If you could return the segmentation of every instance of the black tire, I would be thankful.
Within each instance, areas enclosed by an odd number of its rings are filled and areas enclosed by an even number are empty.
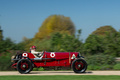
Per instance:
[[[72,64],[72,68],[75,73],[84,73],[85,72],[87,68],[87,64],[85,60],[81,59],[77,59],[75,60],[74,60]]]
[[[23,74],[27,74],[28,73],[33,69],[31,61],[27,59],[22,59],[18,61],[17,65],[17,69],[19,72],[19,73]]]

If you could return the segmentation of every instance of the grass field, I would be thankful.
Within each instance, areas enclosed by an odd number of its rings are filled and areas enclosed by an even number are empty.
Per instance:
[[[62,76],[56,75],[58,76],[0,76],[0,80],[120,80],[120,76],[102,76],[88,75],[69,75],[71,76],[67,75],[68,76],[64,75],[66,76]]]

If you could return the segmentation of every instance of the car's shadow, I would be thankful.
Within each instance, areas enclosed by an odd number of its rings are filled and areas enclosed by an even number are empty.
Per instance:
[[[75,71],[32,71],[28,74],[45,74],[43,75],[47,74],[46,75],[52,74],[56,74],[57,76],[57,74],[61,75],[66,74],[74,74],[74,72]],[[90,74],[94,72],[91,71],[87,71],[83,73],[75,73],[76,74]]]

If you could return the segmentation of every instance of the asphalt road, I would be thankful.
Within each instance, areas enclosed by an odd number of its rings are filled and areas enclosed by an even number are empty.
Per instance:
[[[0,72],[0,76],[11,75],[120,75],[120,71],[86,71],[86,73],[83,73],[77,74],[72,71],[32,71],[28,74],[21,74],[17,71],[3,71],[5,72],[1,71]]]

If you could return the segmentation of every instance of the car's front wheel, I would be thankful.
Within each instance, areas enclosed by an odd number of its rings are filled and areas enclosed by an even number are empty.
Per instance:
[[[84,73],[85,72],[87,68],[87,64],[85,60],[81,59],[77,59],[75,60],[74,60],[72,64],[72,68],[75,73]]]
[[[31,61],[27,59],[22,59],[18,61],[17,64],[17,69],[21,74],[25,74],[30,72],[32,69],[33,68],[32,65]]]

